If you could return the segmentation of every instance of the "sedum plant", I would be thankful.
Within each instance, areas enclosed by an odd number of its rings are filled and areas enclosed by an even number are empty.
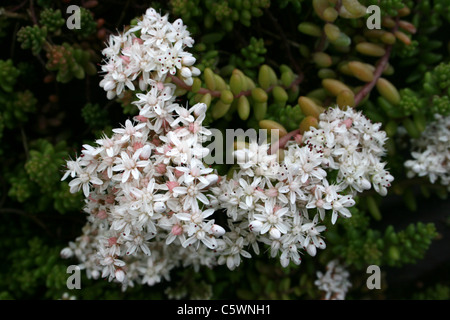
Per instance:
[[[29,8],[7,2],[0,10],[0,41],[10,46],[0,57],[0,135],[3,170],[1,177],[1,230],[11,238],[0,246],[16,246],[17,252],[2,251],[2,275],[26,269],[25,278],[15,273],[10,282],[0,278],[1,298],[34,298],[45,289],[47,299],[143,298],[274,299],[447,298],[448,278],[416,281],[403,290],[390,287],[390,274],[422,262],[430,247],[441,242],[445,207],[435,221],[426,212],[413,219],[426,203],[444,203],[448,190],[448,65],[448,42],[441,36],[450,21],[447,0],[422,1],[320,0],[260,1],[245,0],[215,1],[191,0],[183,1],[152,1],[150,9],[130,0],[120,11],[96,1],[84,1],[80,10],[81,29],[68,29],[66,4],[31,0]],[[82,267],[82,290],[72,291],[64,287],[70,263]],[[383,272],[381,289],[368,290],[366,268],[376,264]],[[371,5],[381,9],[374,16]]]

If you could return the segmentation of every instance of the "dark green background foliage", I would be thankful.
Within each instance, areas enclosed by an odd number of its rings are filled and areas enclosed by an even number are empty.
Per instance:
[[[430,184],[426,178],[407,179],[403,164],[410,156],[408,139],[418,137],[435,113],[450,115],[450,65],[449,56],[450,0],[416,1],[402,0],[380,1],[382,15],[394,23],[400,9],[400,20],[412,23],[417,31],[402,30],[411,44],[398,40],[390,44],[389,68],[382,74],[397,88],[398,100],[372,89],[357,105],[371,120],[382,123],[389,136],[387,160],[395,181],[387,197],[381,198],[369,192],[359,196],[352,218],[328,227],[326,234],[327,248],[314,258],[305,256],[301,265],[282,268],[277,259],[270,259],[265,255],[245,261],[233,273],[224,267],[203,270],[180,269],[172,274],[172,283],[164,282],[152,287],[134,287],[123,293],[118,286],[102,280],[94,281],[82,276],[82,290],[67,290],[67,266],[78,262],[60,258],[60,250],[78,236],[85,221],[81,194],[70,194],[67,182],[60,182],[66,158],[75,157],[84,143],[90,143],[104,132],[108,133],[135,113],[132,95],[110,101],[99,86],[101,53],[108,35],[130,24],[151,6],[170,15],[171,22],[180,16],[197,42],[192,50],[202,74],[194,84],[215,92],[230,83],[234,69],[238,69],[266,92],[265,104],[249,98],[251,110],[243,113],[233,101],[228,112],[218,116],[213,109],[221,96],[196,94],[194,89],[180,90],[180,102],[206,101],[211,104],[206,121],[209,126],[219,128],[257,128],[259,119],[270,119],[278,122],[289,131],[297,129],[306,115],[297,102],[300,96],[307,96],[323,107],[335,104],[337,98],[323,87],[322,79],[337,79],[357,93],[365,84],[347,72],[346,62],[356,60],[375,65],[378,58],[355,51],[356,44],[365,41],[385,45],[376,34],[368,32],[364,22],[367,16],[351,19],[338,18],[327,21],[320,17],[309,0],[259,0],[83,1],[80,30],[68,30],[66,23],[68,4],[81,5],[80,1],[25,0],[0,2],[0,202],[0,299],[60,299],[66,293],[79,299],[163,299],[170,297],[229,299],[321,299],[322,293],[313,285],[316,271],[324,271],[327,261],[337,258],[348,267],[353,285],[347,299],[449,299],[449,205],[445,188]],[[366,268],[373,264],[379,265],[383,273],[382,290],[368,290]],[[262,65],[269,66],[276,78],[270,89],[258,79]],[[324,24],[334,24],[341,32],[337,40],[330,42],[323,30]],[[223,174],[231,168],[223,165],[215,167]],[[360,1],[363,5],[378,4],[375,0]],[[386,22],[382,29],[388,31],[393,26]],[[405,127],[407,135],[400,134],[398,127]],[[209,73],[214,79],[213,84],[204,77]],[[342,1],[329,1],[340,7]]]

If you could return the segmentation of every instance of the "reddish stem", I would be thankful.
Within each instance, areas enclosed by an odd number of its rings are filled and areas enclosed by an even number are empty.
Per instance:
[[[279,139],[279,140],[272,144],[268,152],[269,154],[273,154],[277,152],[280,149],[284,148],[287,143],[291,138],[300,133],[300,129],[297,129],[290,132],[284,136]]]
[[[363,87],[355,96],[355,106],[359,104],[371,91],[376,84],[381,75],[386,67],[391,53],[392,47],[392,45],[390,45],[385,48],[385,53],[381,59],[379,61],[376,67],[372,81],[371,81],[365,85]]]

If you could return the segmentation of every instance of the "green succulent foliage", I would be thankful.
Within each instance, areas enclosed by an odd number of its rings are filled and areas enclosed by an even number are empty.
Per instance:
[[[170,0],[171,11],[174,15],[182,17],[184,22],[189,25],[194,34],[200,31],[203,26],[207,29],[212,29],[217,24],[227,32],[231,31],[236,22],[246,27],[251,27],[252,18],[257,18],[262,16],[264,10],[270,6],[270,1],[266,0],[242,0],[220,1],[207,0],[203,1],[193,0],[195,1],[177,0]],[[203,21],[203,23],[199,25],[198,20]]]
[[[83,79],[86,75],[95,75],[97,71],[95,66],[92,62],[90,53],[80,48],[78,48],[65,42],[61,45],[55,45],[47,50],[47,60],[46,68],[50,71],[57,71],[56,80],[62,83],[67,83],[74,78],[79,79]]]
[[[101,108],[99,104],[89,103],[88,103],[81,109],[81,114],[86,124],[91,127],[95,129],[100,129],[106,127],[108,123],[108,115],[107,111],[103,108]]]
[[[30,26],[22,27],[17,33],[17,39],[21,44],[22,49],[30,49],[34,55],[39,54],[44,44],[48,31],[46,26],[41,27],[37,25],[32,25],[34,26]]]
[[[10,59],[6,60],[0,60],[0,85],[1,89],[5,92],[12,92],[14,86],[20,73],[20,72],[15,66],[14,68],[13,61]]]
[[[66,155],[66,147],[64,142],[61,142],[54,146],[49,141],[42,139],[33,142],[32,148],[29,152],[29,158],[25,164],[25,169],[31,180],[37,184],[38,184],[43,193],[48,193],[55,187],[54,182],[60,180],[61,169],[63,168],[64,162],[64,158]]]
[[[450,286],[445,284],[438,283],[433,286],[429,286],[424,290],[413,294],[413,299],[418,300],[449,300],[450,298]]]
[[[65,160],[64,159],[67,155],[67,148],[65,142],[61,142],[55,145],[44,139],[40,139],[30,144],[29,157],[25,162],[17,165],[16,169],[6,176],[10,185],[8,195],[11,199],[21,203],[28,212],[42,212],[51,208],[56,210],[60,213],[77,211],[81,209],[82,204],[80,195],[70,193],[67,183],[60,182],[64,169]]]
[[[265,63],[265,54],[268,52],[264,45],[264,38],[259,38],[251,37],[248,45],[240,50],[240,55],[236,55],[230,58],[230,64],[235,65],[239,68],[243,70],[247,74],[251,74],[256,72],[252,71],[259,66]]]
[[[413,0],[388,0],[380,2],[373,0],[367,0],[365,1],[361,1],[361,3],[363,3],[368,6],[371,5],[377,5],[380,7],[382,16],[393,16],[397,15],[397,10],[399,10],[406,6],[407,7],[411,8],[413,4]]]
[[[3,250],[2,257],[2,261],[4,261],[2,273],[10,276],[0,278],[0,290],[2,295],[12,299],[32,298],[38,290],[45,288],[45,298],[50,299],[57,299],[57,295],[54,294],[59,291],[64,290],[65,282],[55,283],[51,284],[51,279],[59,276],[60,279],[66,279],[65,269],[56,267],[61,262],[58,258],[60,248],[46,244],[41,238],[37,237],[28,238],[22,237],[15,237],[10,245],[19,249],[14,250]],[[23,270],[20,272],[14,272],[14,270]]]
[[[355,208],[351,208],[352,218],[341,222],[342,228],[345,229],[345,238],[341,238],[331,230],[328,239],[333,242],[331,251],[340,256],[346,264],[361,270],[369,265],[399,267],[408,264],[412,264],[423,258],[431,243],[437,237],[437,232],[434,224],[424,224],[420,222],[414,224],[410,224],[406,229],[396,232],[392,225],[388,226],[384,232],[369,227],[369,217],[362,211]]]
[[[97,23],[94,18],[92,12],[85,8],[81,7],[80,8],[80,28],[75,28],[71,31],[75,32],[81,39],[83,39],[87,38],[92,35],[97,31]]]

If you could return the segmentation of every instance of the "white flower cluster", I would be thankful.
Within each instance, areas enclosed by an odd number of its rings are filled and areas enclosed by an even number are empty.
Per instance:
[[[170,277],[172,268],[225,265],[232,270],[240,265],[242,257],[251,258],[250,250],[259,255],[261,246],[269,246],[272,258],[278,256],[282,265],[286,266],[291,262],[300,264],[302,250],[314,257],[317,251],[326,247],[322,234],[326,228],[318,223],[330,213],[333,225],[339,216],[350,217],[349,207],[355,205],[353,194],[373,187],[381,194],[385,194],[392,177],[385,170],[380,158],[383,154],[384,133],[360,114],[351,110],[343,111],[338,108],[330,108],[321,118],[318,129],[305,133],[302,144],[289,142],[282,162],[276,156],[268,153],[269,145],[253,142],[247,147],[234,152],[239,166],[232,178],[222,177],[205,165],[203,160],[210,152],[202,144],[212,132],[202,125],[208,107],[203,102],[186,109],[175,102],[175,86],[167,81],[168,73],[174,74],[178,68],[186,83],[196,72],[192,56],[182,51],[185,46],[192,46],[192,41],[181,20],[171,24],[150,8],[138,25],[120,36],[112,36],[104,53],[108,58],[104,67],[107,72],[101,84],[110,98],[123,92],[125,86],[134,91],[133,81],[138,77],[142,93],[137,93],[135,103],[140,113],[132,120],[126,120],[124,127],[113,129],[112,137],[104,136],[93,146],[84,144],[81,156],[67,162],[67,170],[62,179],[73,178],[69,183],[71,192],[83,192],[86,198],[84,210],[89,216],[80,236],[60,253],[65,257],[76,257],[90,278],[104,278],[122,283],[124,289],[137,283],[152,285]],[[337,170],[337,182],[330,182],[328,174]]]
[[[324,165],[332,169],[338,170],[336,181],[344,188],[348,187],[355,192],[362,192],[369,189],[373,186],[376,192],[383,196],[387,194],[387,189],[394,179],[385,168],[386,163],[381,161],[386,152],[384,144],[387,138],[385,132],[380,130],[381,124],[377,123],[374,124],[361,113],[349,108],[345,111],[334,108],[330,108],[321,114],[318,128],[313,128],[304,134],[303,140],[310,148],[315,149],[323,154]]]
[[[159,81],[163,81],[168,74],[174,75],[179,71],[181,77],[187,85],[192,85],[193,81],[192,77],[200,74],[199,69],[193,66],[196,60],[190,53],[183,50],[187,47],[192,47],[194,42],[182,20],[178,19],[171,24],[168,20],[168,15],[162,16],[150,7],[136,26],[131,27],[128,31],[116,36],[112,35],[109,39],[108,45],[102,52],[105,58],[105,62],[102,66],[102,70],[106,73],[100,84],[106,92],[109,99],[122,95],[125,89],[135,90],[135,83],[137,82],[140,90],[145,91],[149,86]]]
[[[319,271],[316,273],[317,279],[314,284],[318,287],[318,289],[325,292],[323,300],[344,300],[348,291],[351,286],[351,282],[349,280],[349,274],[343,266],[339,265],[338,260],[332,260],[327,264],[325,274]]]
[[[258,242],[270,246],[272,258],[279,255],[281,265],[286,266],[291,262],[301,264],[300,254],[304,249],[310,256],[315,256],[318,250],[327,247],[321,234],[326,228],[318,222],[324,220],[328,211],[331,216],[331,221],[334,225],[338,217],[350,218],[352,214],[348,208],[356,205],[353,196],[372,187],[384,196],[393,178],[384,168],[381,157],[385,152],[383,145],[386,138],[385,133],[379,130],[380,124],[373,124],[360,113],[350,109],[346,111],[337,108],[330,108],[321,116],[318,128],[313,128],[304,134],[301,145],[290,141],[284,153],[283,161],[279,162],[276,154],[268,155],[269,145],[251,142],[249,146],[235,152],[239,170],[235,171],[232,179],[222,179],[218,186],[211,189],[217,197],[221,208],[225,208],[228,218],[228,226],[233,229],[237,227],[241,232],[241,236],[235,235],[226,242],[236,250],[228,250],[229,254],[220,258],[219,262],[226,263],[231,270],[240,264],[240,256],[249,257],[249,252],[241,250],[241,255],[237,254],[239,248],[251,246],[256,254],[259,254]],[[332,171],[336,171],[336,181],[332,183],[328,179]]]
[[[436,113],[434,122],[429,124],[423,132],[420,138],[412,140],[412,150],[411,154],[414,159],[408,160],[404,164],[408,171],[408,178],[416,176],[422,177],[427,175],[431,183],[435,183],[438,179],[440,184],[446,186],[450,186],[450,116],[445,117]]]

